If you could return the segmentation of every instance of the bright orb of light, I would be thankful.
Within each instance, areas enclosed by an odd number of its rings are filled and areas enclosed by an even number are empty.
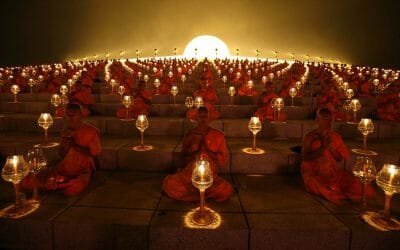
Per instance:
[[[230,56],[229,50],[226,44],[220,39],[214,36],[206,35],[201,35],[191,40],[186,46],[184,51],[183,56],[187,58],[206,58],[204,57],[211,58],[224,58]]]

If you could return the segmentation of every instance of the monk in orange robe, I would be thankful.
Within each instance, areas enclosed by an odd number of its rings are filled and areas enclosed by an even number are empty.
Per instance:
[[[274,121],[274,110],[271,103],[274,98],[278,98],[278,95],[274,93],[273,84],[272,82],[266,82],[265,86],[266,90],[260,96],[258,101],[259,107],[255,113],[254,112],[254,116],[258,116],[259,118],[262,122],[267,121]],[[284,122],[287,118],[286,114],[282,111],[281,110],[279,116],[279,120],[279,121]],[[278,118],[278,117],[275,117],[277,120]]]
[[[79,194],[84,191],[90,182],[92,174],[95,170],[94,157],[100,154],[101,148],[98,129],[82,121],[82,112],[79,104],[71,103],[66,107],[66,119],[67,123],[66,128],[61,132],[60,155],[64,159],[54,167],[45,169],[38,174],[37,179],[39,188],[43,190],[61,190],[66,196],[74,196]],[[28,190],[33,190],[33,177],[29,175],[22,180],[22,187]]]
[[[321,196],[330,201],[339,204],[343,199],[361,200],[361,183],[356,177],[337,166],[337,162],[349,159],[349,153],[340,135],[331,129],[333,118],[333,113],[327,108],[320,108],[317,113],[318,128],[312,131],[306,135],[303,142],[302,153],[301,173],[306,190],[311,193]],[[366,195],[369,197],[373,196],[374,192],[371,186],[367,186]]]
[[[346,113],[338,111],[337,108],[341,106],[341,102],[338,96],[337,92],[336,92],[331,84],[325,84],[321,93],[321,94],[318,95],[317,100],[317,108],[326,107],[332,112],[333,112],[334,118],[337,121],[345,121],[346,119]]]
[[[70,93],[69,99],[72,103],[73,102],[81,104],[83,117],[86,117],[90,115],[90,109],[94,103],[94,98],[92,94],[92,90],[90,86],[86,85],[80,81],[77,81],[75,85],[75,89]]]
[[[176,174],[169,175],[164,179],[163,186],[164,192],[171,198],[184,201],[195,201],[199,200],[199,190],[192,185],[191,179],[193,168],[194,170],[196,159],[197,161],[202,153],[206,155],[213,173],[213,185],[205,191],[205,197],[214,199],[217,201],[224,201],[230,198],[233,191],[232,186],[225,180],[218,176],[218,168],[224,167],[228,162],[229,156],[229,152],[227,148],[225,138],[223,133],[213,128],[208,125],[208,109],[200,106],[197,117],[198,125],[184,136],[181,153],[183,155],[186,167],[178,170]]]
[[[152,93],[151,91],[146,89],[145,85],[145,81],[141,80],[143,81],[139,81],[139,89],[135,92],[133,100],[133,105],[131,105],[128,109],[128,113],[129,117],[126,117],[126,109],[127,108],[123,107],[117,110],[116,115],[119,119],[131,118],[135,118],[136,119],[139,114],[141,114],[148,115],[152,100]]]

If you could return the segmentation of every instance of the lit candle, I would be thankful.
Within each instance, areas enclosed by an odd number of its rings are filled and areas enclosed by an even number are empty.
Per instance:
[[[396,170],[394,166],[392,165],[390,165],[388,169],[388,171],[390,174],[390,176],[388,184],[390,186],[392,186],[393,179],[395,174],[396,174]]]

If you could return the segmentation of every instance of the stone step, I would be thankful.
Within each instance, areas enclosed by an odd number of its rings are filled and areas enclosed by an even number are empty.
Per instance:
[[[87,191],[77,197],[67,198],[56,192],[41,192],[42,203],[38,210],[26,217],[18,220],[0,218],[0,248],[5,249],[15,248],[68,249],[205,249],[212,245],[212,249],[263,249],[267,248],[278,249],[360,249],[367,247],[371,249],[394,249],[400,242],[400,232],[383,232],[374,229],[360,219],[358,209],[359,203],[346,202],[340,206],[328,202],[305,192],[299,176],[227,175],[221,176],[232,183],[235,191],[229,201],[220,203],[207,199],[207,206],[214,210],[222,220],[214,229],[199,229],[184,221],[189,211],[198,206],[198,202],[182,202],[173,200],[165,196],[161,190],[164,174],[132,172],[111,172],[97,171]],[[3,181],[0,185],[0,206],[4,207],[14,201],[12,185]],[[370,210],[381,210],[384,202],[383,193],[378,189],[377,197],[367,201]],[[393,217],[398,218],[400,214],[400,202],[397,196],[393,196],[391,211]]]
[[[140,152],[133,150],[133,147],[140,144],[140,135],[133,135],[128,137],[123,138],[115,136],[102,136],[101,139],[103,150],[97,161],[97,168],[107,170],[121,170],[155,172],[169,172],[181,167],[183,167],[183,160],[180,153],[182,136],[144,136],[144,144],[153,146],[152,151]],[[252,138],[227,138],[227,145],[230,152],[230,159],[228,165],[219,171],[226,173],[267,174],[298,174],[299,172],[301,159],[299,154],[291,150],[294,146],[301,146],[301,139],[282,140],[262,138],[257,138],[257,147],[263,149],[265,153],[257,155],[248,154],[243,152],[243,149],[252,146]],[[0,133],[0,151],[1,155],[6,156],[13,154],[26,154],[27,150],[34,145],[43,142],[43,135],[39,134],[15,133]],[[372,159],[379,169],[385,163],[397,164],[400,159],[400,145],[394,140],[371,140],[368,145],[370,149],[375,151],[379,154]],[[58,153],[58,147],[45,149],[45,154],[49,161],[49,165],[53,165],[60,160]],[[341,163],[341,167],[350,171],[356,159],[356,155],[352,153],[350,159]],[[346,140],[345,143],[349,149],[362,147],[362,141],[352,140]],[[49,140],[54,141],[58,140],[57,136],[52,136]]]
[[[167,117],[163,117],[153,116],[149,117],[149,127],[144,134],[149,135],[160,135],[183,136],[186,131],[196,124],[178,116],[183,117],[185,111],[183,107],[176,109],[174,105],[170,106],[159,106],[159,110],[151,110],[154,112],[164,113]],[[302,138],[309,132],[316,127],[316,122],[312,120],[306,120],[289,120],[283,123],[264,122],[262,130],[257,136],[267,138]],[[135,121],[124,121],[112,116],[92,116],[85,119],[86,121],[100,129],[101,134],[106,135],[112,135],[125,136],[138,135],[139,131],[135,128]],[[43,131],[37,124],[38,115],[28,114],[4,114],[0,119],[0,131],[17,132],[29,132],[42,133]],[[231,119],[226,118],[213,121],[209,124],[214,127],[224,132],[226,137],[249,137],[250,133],[248,129],[249,118]],[[371,139],[400,138],[400,124],[392,122],[380,121],[374,121],[375,131],[367,136]],[[358,130],[356,125],[343,122],[335,122],[333,125],[333,130],[339,133],[344,138],[361,138],[361,134]],[[59,133],[63,126],[63,118],[56,118],[49,129],[49,133]],[[247,111],[242,106],[237,113],[246,118]],[[300,107],[294,107],[294,109],[300,109]],[[168,117],[170,115],[174,117]]]

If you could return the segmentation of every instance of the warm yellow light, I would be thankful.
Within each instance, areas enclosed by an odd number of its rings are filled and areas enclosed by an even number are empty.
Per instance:
[[[201,58],[216,58],[216,54],[215,52],[217,48],[218,53],[218,57],[223,58],[230,56],[229,50],[227,46],[223,41],[218,38],[214,36],[207,35],[203,35],[195,38],[189,42],[185,48],[183,55],[188,58],[194,58],[192,57]]]

